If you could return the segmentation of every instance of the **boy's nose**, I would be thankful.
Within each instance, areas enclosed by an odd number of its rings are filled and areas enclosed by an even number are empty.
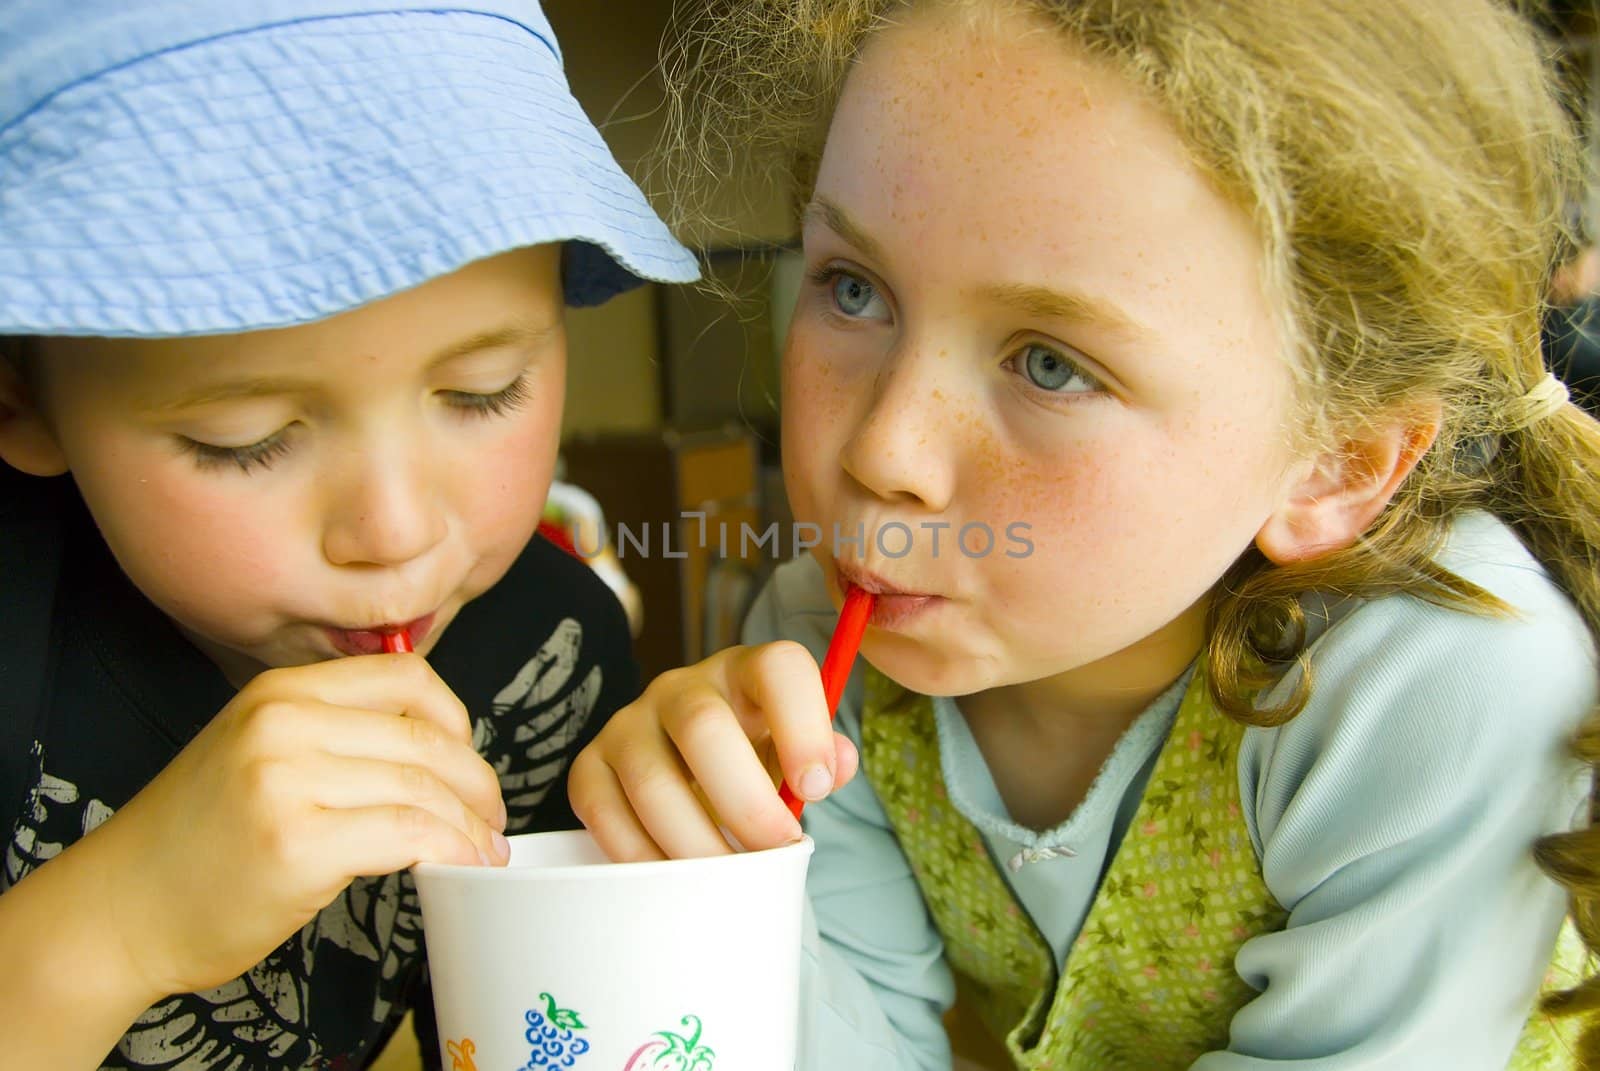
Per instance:
[[[399,565],[422,556],[444,539],[448,526],[438,483],[428,477],[426,462],[402,462],[366,467],[338,487],[332,494],[324,529],[323,549],[326,560],[337,565]]]
[[[942,386],[925,361],[903,360],[887,362],[874,383],[872,400],[841,452],[841,463],[848,474],[879,499],[913,502],[934,513],[948,509],[956,481],[950,450],[954,432],[948,402],[950,386]]]

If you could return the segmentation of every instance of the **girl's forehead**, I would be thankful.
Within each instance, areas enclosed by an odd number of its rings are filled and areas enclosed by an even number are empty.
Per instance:
[[[1070,319],[1116,328],[1116,350],[1130,354],[1126,375],[1181,378],[1224,364],[1240,375],[1282,376],[1281,317],[1263,282],[1264,248],[1252,219],[1223,195],[1197,166],[1171,120],[1143,91],[1100,62],[1087,59],[1055,32],[1028,32],[1002,49],[992,25],[916,17],[875,37],[844,88],[820,163],[805,235],[813,255],[851,259],[865,266],[909,316],[930,309],[970,326],[997,325],[1008,331],[1055,329]]]
[[[1182,173],[1187,179],[1200,176],[1174,126],[1154,101],[1110,66],[1081,52],[1056,27],[1038,27],[1033,19],[1013,14],[1004,22],[974,22],[931,13],[881,31],[871,40],[848,78],[829,129],[829,147],[843,140],[851,144],[850,164],[868,169],[918,166],[931,171],[956,170],[981,180],[1053,170],[1080,157],[1091,156],[1106,169]],[[1020,36],[1006,37],[1006,26],[1018,27]]]
[[[1188,265],[1206,274],[1237,269],[1236,283],[1252,284],[1259,276],[1262,247],[1252,221],[1201,172],[1171,121],[1143,92],[1107,66],[1084,56],[1055,32],[1030,33],[1002,51],[985,25],[922,17],[882,32],[872,41],[842,92],[819,166],[815,192],[850,215],[885,245],[931,243],[946,237],[969,242],[978,255],[986,247],[1013,265],[1067,267],[1092,261],[1101,276],[1121,274],[1147,279]]]

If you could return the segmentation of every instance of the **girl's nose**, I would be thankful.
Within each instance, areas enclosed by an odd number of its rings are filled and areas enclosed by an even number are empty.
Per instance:
[[[900,359],[887,362],[873,384],[871,405],[862,415],[841,454],[843,470],[875,496],[888,501],[905,501],[939,513],[947,509],[955,486],[955,471],[950,449],[953,434],[948,385],[941,385],[934,362]]]
[[[324,555],[331,564],[397,566],[420,557],[443,541],[448,527],[441,486],[424,459],[389,456],[382,464],[364,464],[332,490],[324,527]]]

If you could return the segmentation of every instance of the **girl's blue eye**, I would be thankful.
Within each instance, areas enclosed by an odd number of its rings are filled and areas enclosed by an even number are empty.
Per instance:
[[[1041,389],[1055,393],[1088,393],[1103,389],[1102,385],[1064,354],[1039,344],[1027,345],[1021,355],[1024,373],[1029,380]]]
[[[851,320],[891,320],[891,314],[886,301],[875,285],[859,274],[836,265],[823,265],[808,272],[808,277],[821,293],[825,293],[832,312]]]
[[[846,274],[840,274],[834,279],[833,290],[835,300],[841,310],[850,315],[860,315],[870,303],[871,299],[875,296],[875,291],[871,284],[857,277]]]
[[[838,309],[847,316],[856,317],[867,315],[874,301],[879,299],[875,286],[858,276],[839,271],[834,277],[832,288],[833,298]]]

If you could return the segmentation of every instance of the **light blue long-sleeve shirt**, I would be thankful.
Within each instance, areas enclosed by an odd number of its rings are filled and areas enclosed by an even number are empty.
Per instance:
[[[1441,562],[1516,607],[1514,618],[1472,615],[1399,596],[1331,609],[1312,646],[1313,691],[1307,708],[1285,727],[1246,730],[1237,764],[1244,818],[1269,891],[1290,913],[1287,928],[1248,940],[1233,966],[1260,994],[1235,1014],[1227,1049],[1201,1056],[1192,1071],[1502,1071],[1533,1005],[1565,907],[1563,892],[1534,865],[1529,848],[1540,835],[1572,827],[1589,789],[1589,775],[1569,755],[1570,734],[1597,701],[1597,655],[1580,617],[1504,524],[1481,513],[1458,521]],[[802,1071],[950,1068],[952,1060],[940,1017],[953,998],[953,980],[914,878],[870,784],[862,776],[804,813],[814,841],[802,986]],[[1011,820],[955,701],[935,700],[944,776],[953,804],[981,831],[1011,888],[1062,960],[1084,921],[1172,723],[1188,674],[1146,709],[1121,738],[1079,807],[1062,824],[1041,833]],[[746,620],[746,643],[794,638],[821,659],[835,618],[816,562],[803,558],[780,568]],[[841,702],[838,727],[859,744],[860,669]]]

